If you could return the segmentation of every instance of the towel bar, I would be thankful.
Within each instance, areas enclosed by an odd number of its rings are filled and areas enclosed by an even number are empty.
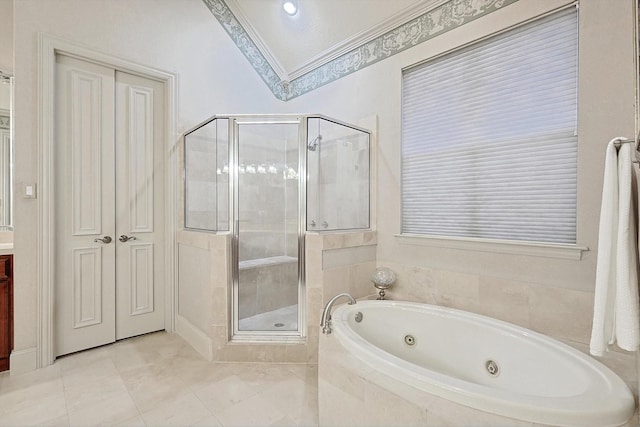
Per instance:
[[[620,148],[621,144],[630,143],[634,143],[635,145],[635,158],[636,159],[631,162],[639,164],[640,162],[640,153],[638,150],[638,144],[635,139],[631,139],[620,137],[614,139],[614,144],[617,150],[618,149]]]

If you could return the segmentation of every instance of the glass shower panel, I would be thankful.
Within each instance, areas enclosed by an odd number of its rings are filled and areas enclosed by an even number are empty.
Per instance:
[[[229,231],[229,119],[214,119],[185,135],[185,228],[215,231]]]
[[[367,132],[322,118],[310,117],[307,122],[307,231],[323,231],[353,229],[365,229],[370,227],[370,136]]]
[[[297,123],[239,123],[237,127],[237,159],[238,163],[237,188],[237,232],[238,268],[237,307],[239,331],[298,331],[298,301],[299,287],[298,254],[299,212],[299,127]]]

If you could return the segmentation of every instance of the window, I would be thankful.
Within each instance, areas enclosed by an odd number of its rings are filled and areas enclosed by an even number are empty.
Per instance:
[[[402,233],[407,234],[568,244],[576,244],[577,136],[577,10],[569,8],[403,71],[402,130]]]

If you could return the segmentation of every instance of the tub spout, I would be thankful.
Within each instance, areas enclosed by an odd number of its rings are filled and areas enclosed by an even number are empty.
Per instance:
[[[334,304],[339,298],[343,297],[347,297],[349,300],[348,304],[351,305],[356,304],[355,298],[348,293],[340,293],[329,300],[325,307],[323,311],[321,322],[322,332],[327,335],[331,333],[332,329],[331,324],[331,310]]]

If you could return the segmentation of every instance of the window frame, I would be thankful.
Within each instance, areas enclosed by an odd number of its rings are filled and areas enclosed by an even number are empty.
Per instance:
[[[400,245],[409,245],[468,250],[496,253],[534,256],[575,260],[581,260],[584,253],[589,251],[588,247],[580,245],[579,210],[579,200],[576,199],[576,218],[575,223],[576,243],[556,243],[539,241],[514,240],[495,238],[483,238],[426,234],[418,234],[403,232],[403,214],[400,214],[399,232],[393,236]],[[399,77],[401,82],[399,87],[403,87],[405,71],[433,61],[473,46],[477,44],[544,18],[572,8],[575,8],[578,29],[580,21],[578,3],[572,2],[542,14],[462,44],[401,68]],[[580,39],[578,35],[577,58],[578,62],[576,75],[579,101],[579,49]],[[401,177],[400,202],[403,206],[403,188],[404,182]],[[403,117],[401,111],[400,120],[400,130],[402,134],[404,130],[402,125]],[[578,117],[580,105],[578,100],[576,107],[576,117]],[[404,105],[404,95],[401,90],[401,105]],[[575,178],[579,180],[579,167]],[[576,188],[576,198],[579,193],[579,188]],[[576,152],[576,163],[580,154]],[[402,164],[402,154],[400,160]]]

